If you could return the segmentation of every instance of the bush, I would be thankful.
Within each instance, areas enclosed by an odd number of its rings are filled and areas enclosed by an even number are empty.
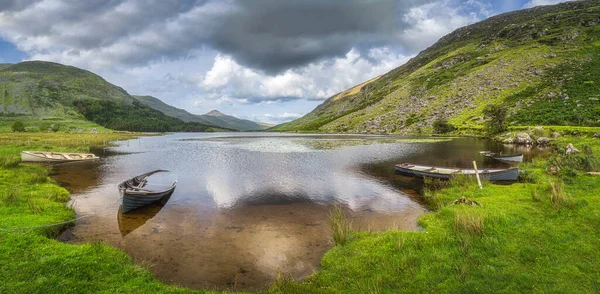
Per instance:
[[[43,122],[39,124],[40,133],[41,132],[47,132],[50,128],[50,124],[46,122]]]
[[[450,124],[446,119],[438,118],[433,124],[434,133],[439,134],[445,134],[453,131],[456,129],[454,125]]]
[[[23,122],[19,121],[14,121],[11,127],[13,132],[25,132],[25,126]]]
[[[55,132],[55,133],[59,131],[61,126],[60,124],[53,124],[50,126],[50,130],[53,132]]]
[[[507,123],[506,121],[508,112],[508,108],[502,105],[498,104],[489,104],[484,108],[483,113],[486,118],[485,126],[488,133],[493,134],[499,133],[507,130]]]

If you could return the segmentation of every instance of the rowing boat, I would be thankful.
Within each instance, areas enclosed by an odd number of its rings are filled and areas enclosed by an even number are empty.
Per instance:
[[[158,201],[164,197],[172,194],[176,186],[177,181],[175,181],[169,186],[156,187],[148,183],[148,177],[154,174],[162,172],[169,172],[165,170],[156,170],[151,172],[139,175],[123,182],[118,185],[121,196],[121,203],[120,208],[123,213],[126,213],[130,211]]]
[[[34,151],[21,151],[21,160],[24,162],[53,162],[57,163],[64,162],[73,162],[95,160],[100,158],[93,154],[83,153],[76,153],[56,152]]]
[[[497,154],[489,151],[482,151],[479,153],[483,156],[489,157],[499,161],[511,164],[515,163],[519,163],[523,161],[523,154],[505,154],[495,155]]]
[[[475,176],[476,174],[475,169],[470,169],[450,168],[444,167],[426,166],[406,163],[395,165],[396,172],[406,175],[423,178],[428,177],[432,178],[449,179],[457,175],[462,175]],[[518,168],[512,168],[500,169],[494,168],[496,169],[479,169],[478,172],[481,178],[493,181],[515,181],[518,177]]]

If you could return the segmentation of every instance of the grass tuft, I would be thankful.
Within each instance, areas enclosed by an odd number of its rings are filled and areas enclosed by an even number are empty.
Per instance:
[[[21,192],[20,186],[12,184],[13,185],[9,185],[3,194],[3,202],[8,205],[12,205],[18,203],[19,199],[19,196]]]
[[[466,233],[472,235],[482,235],[484,231],[484,226],[485,216],[477,214],[472,212],[472,210],[458,210],[455,212],[454,225],[454,230],[457,232],[461,232]]]
[[[571,208],[575,207],[575,203],[571,196],[564,191],[563,182],[555,180],[551,180],[550,179],[548,189],[549,187],[550,193],[552,206],[557,209],[561,207]]]
[[[346,216],[341,207],[336,205],[332,209],[329,214],[329,220],[333,238],[335,245],[341,245],[345,244],[348,240],[351,229],[351,223]]]

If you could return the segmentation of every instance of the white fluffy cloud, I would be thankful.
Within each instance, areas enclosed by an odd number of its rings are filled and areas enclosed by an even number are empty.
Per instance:
[[[406,62],[409,57],[395,53],[387,47],[370,49],[366,56],[362,56],[357,50],[352,49],[344,57],[336,57],[331,60],[314,63],[299,68],[291,69],[276,75],[269,75],[262,72],[245,67],[237,63],[232,57],[219,54],[215,57],[213,66],[206,74],[200,85],[208,93],[217,97],[245,97],[255,102],[298,98],[303,99],[313,99],[322,100],[364,81],[386,72]]]

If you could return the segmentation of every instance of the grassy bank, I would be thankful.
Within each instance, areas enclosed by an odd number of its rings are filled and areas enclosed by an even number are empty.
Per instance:
[[[580,150],[586,150],[578,155],[552,154],[545,158],[537,158],[534,166],[525,163],[521,165],[526,175],[523,182],[510,185],[499,185],[484,183],[483,189],[478,189],[474,180],[458,179],[449,183],[429,183],[424,195],[432,211],[420,219],[424,232],[405,232],[393,231],[381,233],[352,232],[344,245],[337,245],[324,256],[321,270],[302,284],[282,280],[273,287],[273,292],[388,293],[407,292],[480,293],[503,292],[554,292],[587,293],[600,291],[600,217],[600,176],[585,175],[586,171],[600,169],[600,138],[563,136],[555,140],[554,144],[560,148],[571,142]],[[474,200],[482,206],[452,203],[462,197]]]
[[[283,278],[271,288],[270,292],[291,293],[467,292],[600,292],[600,198],[600,176],[585,175],[586,171],[600,168],[596,155],[600,155],[600,140],[580,131],[580,137],[564,136],[554,139],[554,145],[562,147],[571,142],[583,153],[573,156],[553,154],[546,158],[537,158],[534,166],[525,163],[521,167],[526,173],[524,182],[509,185],[495,185],[486,182],[480,191],[472,180],[462,179],[447,184],[432,182],[424,195],[432,211],[420,219],[424,232],[348,232],[341,225],[337,244],[323,257],[321,270],[301,284]],[[107,292],[189,292],[189,290],[163,284],[155,279],[148,270],[135,264],[124,252],[101,243],[78,245],[65,244],[52,239],[66,226],[15,231],[0,231],[0,293]],[[72,219],[76,213],[64,204],[69,198],[68,192],[49,179],[47,167],[18,164],[18,152],[25,149],[40,149],[62,151],[88,151],[90,147],[102,145],[109,141],[132,138],[135,134],[0,133],[0,227],[38,226]],[[471,198],[483,206],[452,205],[460,197]]]
[[[82,293],[105,292],[136,292],[140,293],[157,292],[187,292],[187,290],[163,284],[157,281],[148,270],[133,263],[130,257],[119,250],[100,243],[81,245],[70,245],[54,240],[55,236],[72,223],[44,228],[13,231],[0,230],[0,293],[58,293],[73,292]],[[55,183],[48,177],[49,169],[42,166],[19,163],[19,152],[24,149],[37,149],[61,151],[89,151],[90,147],[99,146],[111,141],[131,138],[137,134],[105,133],[101,134],[31,133],[0,133],[0,228],[37,226],[65,221],[75,217],[74,210],[64,204],[69,198],[69,193]]]

